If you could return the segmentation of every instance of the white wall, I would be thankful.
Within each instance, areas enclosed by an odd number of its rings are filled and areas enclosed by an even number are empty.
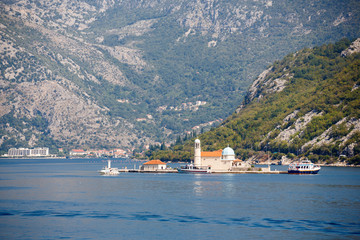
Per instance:
[[[154,171],[159,170],[166,169],[166,164],[147,164],[143,165],[143,170],[146,171]]]
[[[202,157],[202,166],[211,166],[211,170],[214,171],[228,171],[232,166],[232,162],[234,161],[224,161],[219,157]]]

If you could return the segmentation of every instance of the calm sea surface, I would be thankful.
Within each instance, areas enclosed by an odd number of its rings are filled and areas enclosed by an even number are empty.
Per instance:
[[[0,159],[0,239],[276,239],[360,239],[360,168],[345,168],[323,167],[318,175],[305,176],[301,175],[232,174],[216,175],[122,173],[117,176],[101,176],[96,172],[106,165],[105,160],[93,159],[19,159]],[[141,163],[118,159],[112,163],[112,167],[131,168]],[[271,168],[282,169],[282,165]]]

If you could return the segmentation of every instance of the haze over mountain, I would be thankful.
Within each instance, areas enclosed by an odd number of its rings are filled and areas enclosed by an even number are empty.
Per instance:
[[[23,0],[8,0],[0,3],[0,49],[1,53],[0,98],[0,148],[3,153],[11,147],[41,146],[58,147],[90,147],[94,148],[142,146],[155,141],[168,141],[196,126],[207,127],[226,118],[238,107],[251,83],[273,61],[302,48],[336,41],[344,37],[351,39],[359,36],[360,1],[286,1],[282,0],[236,1],[145,0],[141,1],[131,0],[118,1],[110,0],[41,0],[37,1]]]

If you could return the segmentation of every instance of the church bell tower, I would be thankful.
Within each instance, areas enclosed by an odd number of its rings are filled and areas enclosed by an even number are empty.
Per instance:
[[[200,140],[198,139],[195,140],[194,153],[194,166],[196,167],[200,167],[202,165],[201,160],[201,151]]]

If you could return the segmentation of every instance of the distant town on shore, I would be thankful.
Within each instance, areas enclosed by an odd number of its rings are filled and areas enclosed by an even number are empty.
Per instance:
[[[104,149],[98,150],[71,149],[68,153],[65,153],[63,148],[58,149],[59,154],[50,154],[49,148],[45,147],[40,147],[36,148],[10,148],[7,154],[2,155],[2,157],[16,158],[19,157],[105,157],[124,158],[134,155],[130,150],[125,150],[117,148],[109,150]]]

